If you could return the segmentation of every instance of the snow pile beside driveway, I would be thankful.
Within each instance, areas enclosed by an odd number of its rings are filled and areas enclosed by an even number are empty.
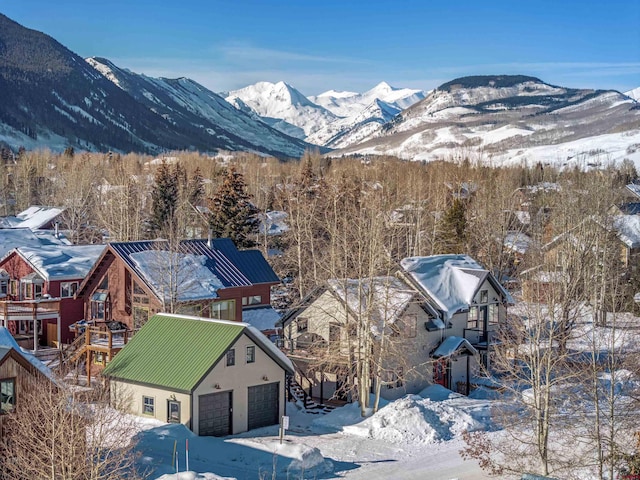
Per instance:
[[[342,431],[346,434],[379,440],[394,444],[429,444],[449,440],[461,434],[466,430],[471,431],[490,428],[489,407],[486,401],[473,400],[436,385],[427,388],[417,395],[408,395],[384,406],[378,412],[363,420],[355,404],[337,410],[314,422],[314,426],[335,427],[342,425]]]
[[[274,472],[286,474],[286,478],[316,478],[320,475],[333,472],[333,462],[325,459],[318,448],[308,446],[304,444],[299,444],[291,443],[288,438],[282,445],[276,440],[267,437],[259,438],[252,439],[238,438],[229,439],[229,443],[234,443],[265,452],[274,456],[275,460],[275,467],[273,464],[261,467],[260,478],[264,475],[270,477]],[[272,467],[270,471],[268,467]]]

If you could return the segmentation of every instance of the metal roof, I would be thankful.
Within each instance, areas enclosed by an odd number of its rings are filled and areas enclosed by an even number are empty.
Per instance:
[[[239,251],[231,240],[227,238],[220,238],[209,241],[205,240],[184,240],[180,242],[178,248],[182,253],[206,256],[205,266],[220,279],[225,288],[249,286],[259,283],[278,283],[279,279],[260,251],[256,250]],[[146,281],[145,277],[131,257],[131,254],[156,249],[168,250],[170,244],[165,240],[155,240],[153,241],[123,242],[115,242],[110,244],[113,251],[142,279]]]
[[[153,316],[103,370],[103,375],[113,379],[134,383],[149,385],[190,394],[243,333],[247,336],[288,373],[293,373],[293,367],[290,361],[258,330],[245,323],[163,313]]]
[[[152,317],[104,369],[103,375],[112,378],[137,383],[152,385],[180,392],[190,393],[202,379],[235,342],[245,328],[244,324],[203,319],[178,315],[159,314]]]

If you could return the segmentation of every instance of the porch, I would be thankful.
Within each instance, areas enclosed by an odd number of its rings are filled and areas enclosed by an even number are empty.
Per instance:
[[[0,325],[8,329],[21,347],[35,351],[44,346],[55,347],[61,335],[60,324],[60,299],[47,299],[42,298],[34,300],[13,301],[9,300],[0,300]]]
[[[76,364],[84,358],[87,380],[90,384],[92,375],[100,372],[106,365],[128,342],[134,333],[125,327],[119,322],[108,322],[99,324],[87,325],[83,327],[83,331],[78,333],[78,335],[72,343],[64,347],[62,356],[64,364]]]

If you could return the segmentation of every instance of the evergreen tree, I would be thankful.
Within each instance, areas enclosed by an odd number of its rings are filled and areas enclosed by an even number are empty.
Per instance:
[[[163,162],[155,173],[154,181],[154,185],[151,193],[152,205],[151,217],[149,223],[149,232],[150,236],[167,235],[174,233],[175,225],[175,215],[178,205],[179,179],[178,170],[177,166],[173,173],[167,164]]]
[[[445,213],[442,219],[442,224],[439,245],[439,253],[445,254],[454,253],[465,253],[466,241],[466,229],[467,225],[466,216],[466,205],[463,200],[456,198],[449,209]]]
[[[202,175],[199,167],[195,169],[192,178],[188,181],[186,196],[190,204],[195,207],[201,204],[204,198],[205,191],[204,188],[204,179]]]
[[[210,227],[214,236],[221,238],[231,238],[238,247],[251,247],[255,245],[255,241],[250,237],[257,233],[259,219],[257,218],[258,210],[251,202],[243,175],[232,166],[226,170],[220,187],[210,200]]]

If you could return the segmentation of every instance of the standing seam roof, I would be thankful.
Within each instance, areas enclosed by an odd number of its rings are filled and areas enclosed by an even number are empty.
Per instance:
[[[227,323],[187,317],[161,314],[153,316],[132,339],[114,358],[104,370],[103,374],[110,378],[157,386],[181,392],[190,393],[201,380],[235,342],[242,333],[246,326],[242,324]]]

